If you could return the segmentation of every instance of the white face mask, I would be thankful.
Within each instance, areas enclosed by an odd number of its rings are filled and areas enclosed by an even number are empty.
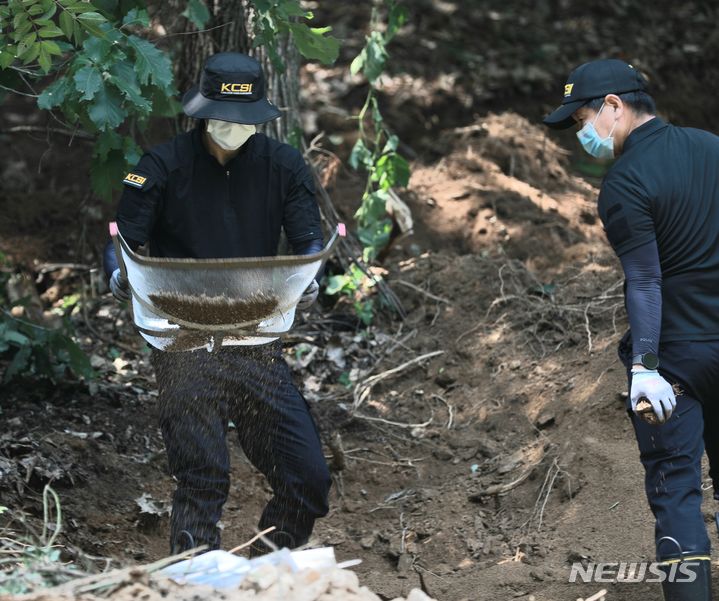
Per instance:
[[[256,126],[252,125],[235,123],[211,119],[208,119],[207,132],[215,143],[222,148],[226,150],[236,150],[242,146],[250,137],[256,133]]]

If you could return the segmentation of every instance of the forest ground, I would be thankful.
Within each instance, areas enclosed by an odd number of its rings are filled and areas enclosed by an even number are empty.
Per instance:
[[[616,344],[626,326],[621,295],[621,274],[596,217],[597,180],[581,176],[597,166],[583,164],[571,135],[548,136],[537,119],[558,98],[545,84],[558,78],[556,69],[540,73],[524,60],[525,72],[512,72],[488,50],[499,31],[476,43],[476,57],[448,52],[443,18],[458,21],[451,2],[433,2],[434,8],[398,37],[395,73],[382,84],[387,121],[398,130],[413,166],[410,186],[400,194],[413,211],[415,234],[395,242],[384,263],[386,277],[408,312],[405,321],[381,312],[370,328],[360,328],[348,307],[326,301],[309,312],[288,342],[287,357],[318,421],[334,477],[330,515],[317,523],[313,543],[334,546],[340,559],[361,558],[360,581],[388,600],[419,586],[438,600],[525,599],[560,601],[589,596],[605,586],[610,601],[661,599],[658,584],[569,584],[570,564],[575,561],[640,561],[653,559],[653,520],[646,503],[636,443],[624,406],[627,379],[616,357]],[[4,427],[0,437],[0,504],[26,512],[35,523],[42,517],[42,486],[50,481],[62,500],[67,557],[102,556],[119,563],[152,561],[167,554],[168,509],[173,488],[156,422],[156,392],[145,349],[132,329],[128,313],[107,295],[88,298],[86,315],[76,317],[79,334],[100,376],[96,383],[19,381],[4,389],[0,403]],[[80,175],[89,148],[56,135],[12,135],[1,165],[0,249],[20,268],[37,275],[42,264],[61,262],[96,264],[113,207],[94,204]],[[361,83],[345,74],[347,56],[332,69],[309,65],[303,69],[304,117],[309,133],[325,132],[326,148],[344,159],[353,141],[351,115],[364,94]],[[232,439],[232,488],[223,519],[225,549],[249,539],[270,490]],[[342,216],[350,223],[362,184],[360,176],[338,165],[327,186]],[[47,305],[89,283],[88,274],[65,269],[44,274],[38,289]],[[0,129],[22,122],[42,125],[42,115],[16,99],[0,115]],[[504,14],[489,6],[459,28],[469,41],[472,27],[500,27]],[[341,32],[360,31],[366,15],[358,9],[328,16]],[[680,102],[668,101],[673,116],[695,126],[698,115]],[[670,96],[671,75],[656,69],[661,98]],[[713,501],[706,500],[706,521],[713,537]],[[527,29],[544,14],[526,11]],[[392,374],[386,371],[441,350]],[[347,32],[349,49],[362,38]],[[384,374],[369,388],[368,377]],[[461,77],[472,64],[478,72]]]

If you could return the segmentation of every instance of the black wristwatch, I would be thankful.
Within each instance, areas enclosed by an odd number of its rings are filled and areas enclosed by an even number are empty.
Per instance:
[[[659,364],[659,360],[657,355],[653,353],[646,353],[642,354],[634,355],[632,360],[632,364],[639,364],[643,365],[646,369],[655,370],[657,369]]]

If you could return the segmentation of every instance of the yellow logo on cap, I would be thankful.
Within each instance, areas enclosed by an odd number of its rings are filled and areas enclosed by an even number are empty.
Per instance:
[[[574,84],[572,83],[568,84],[566,84],[564,88],[564,96],[566,97],[571,95]]]
[[[220,93],[230,95],[248,95],[252,94],[253,84],[251,83],[222,83]]]

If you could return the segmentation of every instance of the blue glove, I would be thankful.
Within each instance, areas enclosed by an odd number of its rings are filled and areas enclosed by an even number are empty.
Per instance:
[[[109,282],[109,286],[112,293],[115,298],[120,301],[129,301],[131,297],[129,289],[129,282],[122,274],[119,268],[114,270]]]
[[[317,300],[319,291],[319,285],[316,280],[312,280],[311,284],[307,288],[301,296],[297,306],[297,311],[302,311],[307,309]]]
[[[641,417],[643,412],[637,410],[637,405],[642,398],[646,398],[651,404],[656,419],[660,424],[666,422],[672,414],[676,406],[676,398],[671,385],[655,370],[632,370],[632,379],[630,397],[632,410]]]

